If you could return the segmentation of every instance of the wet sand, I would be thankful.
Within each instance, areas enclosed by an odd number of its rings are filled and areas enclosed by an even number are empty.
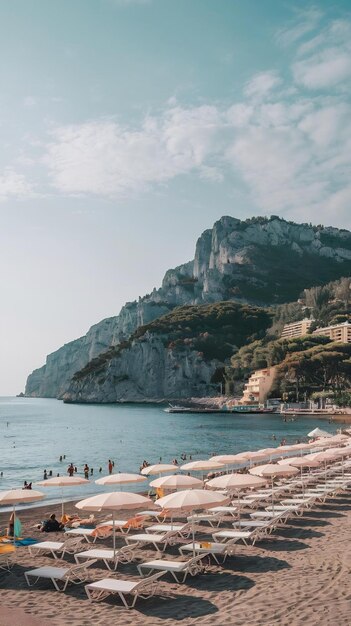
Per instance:
[[[127,611],[115,596],[100,603],[89,604],[83,585],[69,586],[65,593],[57,593],[49,583],[42,581],[35,587],[28,589],[22,572],[33,567],[58,564],[47,556],[31,558],[26,546],[16,550],[16,564],[10,573],[0,572],[0,626],[66,626],[82,626],[114,624],[130,626],[168,626],[172,625],[193,626],[350,626],[351,618],[351,490],[305,513],[302,518],[294,518],[285,526],[276,530],[269,538],[251,547],[239,544],[234,557],[228,559],[223,566],[214,565],[212,561],[205,574],[187,580],[184,585],[177,585],[168,574],[161,581],[158,595],[148,600],[138,600],[135,610]],[[24,535],[44,540],[62,540],[63,533],[41,534],[33,525],[53,509],[59,516],[60,506],[45,506],[20,512]],[[137,577],[136,563],[120,566],[113,576],[126,578]],[[91,569],[92,580],[106,577],[106,570],[99,561]],[[155,551],[143,548],[138,551],[138,562],[155,558]],[[179,558],[178,548],[174,546],[167,549],[167,554]],[[0,514],[0,528],[4,529],[9,515]],[[98,542],[98,546],[113,546],[109,539]],[[205,524],[201,529],[209,536],[211,529]],[[77,511],[71,502],[66,508],[70,512]],[[73,562],[73,557],[67,555],[65,561]],[[124,545],[124,540],[119,538],[118,545]],[[82,549],[89,548],[85,542]]]

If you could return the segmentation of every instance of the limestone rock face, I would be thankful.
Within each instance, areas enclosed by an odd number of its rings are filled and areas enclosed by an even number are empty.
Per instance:
[[[200,236],[196,244],[194,260],[167,271],[160,288],[134,302],[127,303],[116,317],[109,318],[93,326],[85,336],[67,344],[47,357],[46,364],[28,376],[25,392],[28,396],[59,397],[68,389],[72,376],[86,365],[92,358],[125,340],[140,326],[150,322],[180,305],[209,303],[224,300],[233,300],[261,305],[272,304],[296,300],[303,289],[349,275],[351,271],[351,235],[350,231],[291,223],[274,216],[270,218],[255,218],[243,221],[225,215]],[[131,386],[124,381],[124,397],[131,393]],[[170,393],[171,386],[169,381],[160,391]],[[165,366],[164,375],[168,377],[172,370]],[[103,388],[107,394],[106,384]]]
[[[97,373],[93,373],[80,379],[72,381],[67,391],[62,396],[64,400],[72,402],[96,402],[100,403],[162,399],[173,399],[209,395],[209,391],[214,395],[219,388],[210,384],[211,378],[218,365],[217,361],[205,362],[198,353],[189,349],[181,357],[173,350],[166,347],[161,339],[152,335],[145,335],[142,341],[134,341],[130,348],[123,350],[117,358],[112,359]]]

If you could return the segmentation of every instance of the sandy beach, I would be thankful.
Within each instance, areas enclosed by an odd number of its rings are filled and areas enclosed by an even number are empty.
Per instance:
[[[285,527],[279,528],[267,539],[251,547],[238,545],[235,556],[228,559],[223,566],[214,565],[212,560],[205,574],[187,580],[185,585],[177,585],[167,574],[160,582],[159,595],[145,601],[139,599],[134,610],[127,611],[116,598],[110,598],[98,604],[88,602],[83,585],[69,586],[65,593],[59,593],[44,581],[32,589],[27,587],[23,573],[27,569],[44,565],[57,564],[50,556],[31,558],[27,547],[18,548],[16,555],[17,563],[10,573],[0,573],[0,626],[43,626],[48,623],[52,626],[87,626],[93,623],[98,626],[113,623],[134,626],[168,626],[176,624],[210,626],[253,626],[292,625],[349,626],[351,606],[350,573],[351,553],[351,498],[349,491],[305,513],[302,518],[293,518]],[[61,540],[62,532],[45,535],[32,526],[53,509],[59,514],[59,507],[44,507],[23,511],[20,515],[24,530],[23,535],[43,539]],[[137,576],[136,563],[120,566],[114,576],[128,578]],[[106,568],[99,562],[91,568],[91,579],[96,580],[106,576]],[[155,552],[143,548],[138,551],[138,562],[155,558]],[[167,548],[167,553],[179,557],[177,547]],[[9,514],[1,514],[0,527],[4,527]],[[111,539],[98,544],[111,547]],[[71,502],[67,507],[68,511],[77,511]],[[209,527],[202,526],[204,533],[209,533]],[[124,540],[119,538],[118,545],[124,545]],[[67,556],[66,561],[73,561],[73,557]]]

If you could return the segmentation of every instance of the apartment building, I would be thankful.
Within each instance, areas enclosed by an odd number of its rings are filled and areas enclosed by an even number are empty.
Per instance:
[[[250,377],[244,388],[243,395],[239,403],[240,405],[263,404],[266,400],[273,383],[275,374],[275,367],[255,371]]]
[[[351,343],[351,323],[347,322],[342,323],[321,328],[316,329],[312,334],[325,336],[336,342]]]
[[[281,334],[281,338],[293,338],[303,336],[307,334],[311,325],[314,320],[306,318],[305,319],[295,322],[284,325],[283,330]]]

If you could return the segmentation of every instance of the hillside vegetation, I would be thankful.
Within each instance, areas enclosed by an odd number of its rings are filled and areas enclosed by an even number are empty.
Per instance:
[[[171,312],[146,325],[139,327],[128,340],[110,349],[91,361],[81,370],[75,374],[74,380],[79,380],[92,373],[102,371],[109,360],[117,357],[136,341],[148,341],[150,336],[157,336],[161,338],[165,347],[179,353],[189,350],[194,350],[200,353],[204,360],[216,359],[223,363],[231,357],[233,353],[246,343],[264,336],[272,321],[272,312],[268,309],[248,305],[244,305],[229,301],[205,305],[188,305],[176,308]]]

